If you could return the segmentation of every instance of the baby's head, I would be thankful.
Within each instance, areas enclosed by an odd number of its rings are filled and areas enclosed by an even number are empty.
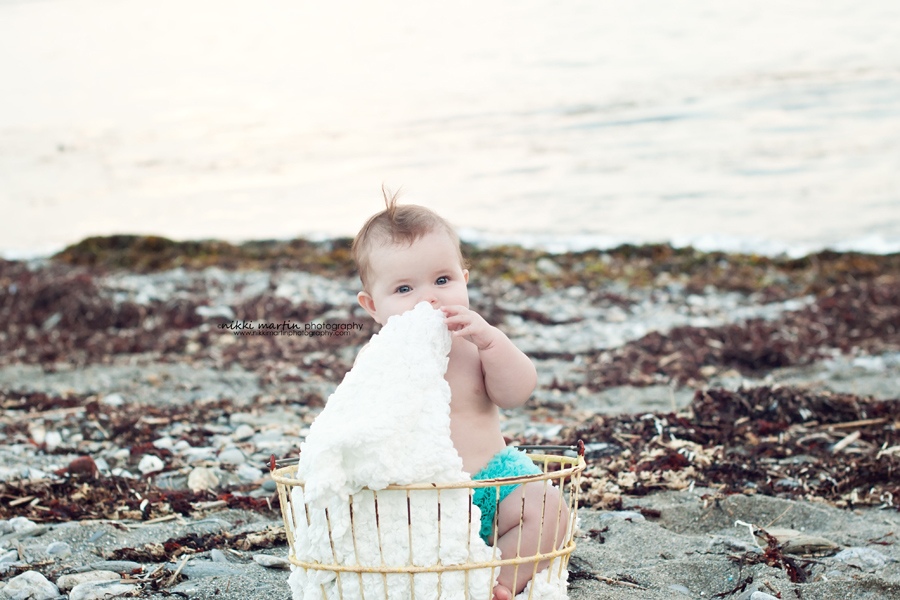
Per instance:
[[[448,305],[462,305],[468,307],[467,283],[468,275],[460,249],[459,238],[449,223],[430,209],[415,205],[397,206],[396,195],[389,198],[385,193],[386,209],[370,217],[353,241],[352,250],[364,289],[358,295],[359,304],[378,322],[384,324],[389,317],[409,310],[422,301],[426,301],[436,308]]]

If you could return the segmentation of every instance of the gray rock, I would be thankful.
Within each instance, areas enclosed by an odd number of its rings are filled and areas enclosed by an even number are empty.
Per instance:
[[[155,485],[163,489],[182,490],[188,488],[188,477],[177,471],[172,471],[158,474],[155,478]]]
[[[777,539],[782,548],[783,552],[791,554],[832,554],[838,550],[838,545],[830,540],[820,537],[807,535],[803,532],[787,528],[770,528],[765,531]],[[756,536],[760,544],[764,546],[767,542],[765,538],[761,536]]]
[[[248,424],[242,423],[235,430],[232,435],[234,439],[239,440],[244,440],[253,436],[255,432],[254,428]]]
[[[267,442],[276,442],[282,440],[284,436],[283,430],[275,428],[277,429],[270,429],[259,433],[253,436],[251,441],[258,446]]]
[[[65,542],[53,542],[47,546],[46,550],[46,554],[62,558],[72,555],[72,551],[70,545]]]
[[[220,452],[217,458],[218,461],[223,464],[236,465],[240,465],[246,463],[246,457],[240,449],[236,447],[227,447]]]
[[[232,524],[228,521],[220,518],[214,518],[214,517],[191,522],[185,529],[185,531],[198,531],[204,533],[218,533],[232,528]]]
[[[90,565],[93,570],[107,570],[122,574],[130,573],[136,570],[142,570],[144,566],[139,563],[132,561],[98,561]]]
[[[104,536],[107,532],[104,530],[100,530],[95,532],[87,539],[88,543],[93,543],[97,541]]]
[[[749,600],[778,600],[776,597],[767,593],[759,591],[754,591],[751,595]]]
[[[17,533],[30,531],[38,528],[38,525],[25,517],[14,517],[8,521],[9,526],[11,526],[12,530]]]
[[[730,536],[717,536],[712,543],[713,546],[724,546],[727,550],[735,552],[761,552],[761,550],[758,546]]]
[[[219,478],[213,470],[206,467],[195,467],[189,475],[187,482],[188,486],[192,491],[197,492],[210,489],[214,489],[219,483]]]
[[[12,526],[8,520],[0,520],[0,535],[10,533],[14,530]]]
[[[268,568],[279,569],[283,569],[285,570],[290,569],[291,564],[289,560],[282,557],[264,554],[253,555],[253,559],[256,563]]]
[[[10,540],[21,539],[40,536],[51,529],[51,525],[38,525],[40,526],[24,528],[18,531],[14,531],[0,536],[0,543]]]
[[[670,590],[691,596],[693,595],[691,591],[685,586],[677,584],[669,585],[668,588]]]
[[[875,550],[861,547],[852,547],[844,550],[835,555],[834,558],[841,562],[861,568],[878,568],[884,566],[890,559],[883,554]]]
[[[10,550],[0,555],[0,563],[10,563],[14,562],[18,560],[18,552],[15,550]]]
[[[738,596],[736,600],[750,600],[750,597],[759,590],[759,586],[762,584],[750,584],[745,591]]]
[[[70,591],[69,600],[99,600],[131,592],[137,588],[137,585],[123,583],[116,581],[96,581],[79,584]]]
[[[621,454],[622,448],[614,444],[605,443],[601,442],[585,444],[585,459],[588,460]]]
[[[200,586],[196,582],[186,581],[174,587],[168,591],[174,594],[183,594],[189,597],[197,596],[200,592]]]
[[[632,521],[645,521],[645,517],[638,512],[632,511],[611,511],[602,513],[599,517],[601,521],[614,520],[626,520],[630,519]]]
[[[120,574],[110,571],[89,571],[89,572],[70,574],[60,576],[56,583],[61,592],[65,592],[83,583],[103,581],[112,581],[120,579]]]
[[[59,591],[56,585],[49,581],[40,573],[36,571],[26,571],[8,581],[6,586],[0,592],[0,600],[50,600],[59,596]]]
[[[210,553],[210,558],[213,562],[218,563],[228,563],[230,562],[222,551],[217,549],[212,549]]]
[[[165,463],[155,455],[148,454],[143,456],[139,463],[138,468],[142,474],[146,475],[152,473],[163,470],[165,467]]]
[[[236,471],[237,476],[243,481],[248,482],[253,482],[259,480],[263,475],[263,471],[248,464],[241,464]]]
[[[217,577],[242,574],[242,571],[226,564],[203,560],[194,560],[182,569],[182,573],[190,579],[197,579],[209,577]],[[170,565],[171,570],[177,569],[177,565]]]
[[[125,402],[124,398],[120,394],[114,393],[108,395],[101,399],[101,403],[108,406],[113,406],[115,407],[123,405]]]
[[[271,479],[266,479],[262,485],[262,489],[268,492],[275,492],[277,489],[277,483]]]

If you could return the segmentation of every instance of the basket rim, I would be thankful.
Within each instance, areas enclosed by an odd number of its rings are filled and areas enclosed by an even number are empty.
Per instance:
[[[536,464],[540,462],[547,464],[555,463],[572,465],[570,467],[539,474],[466,481],[437,483],[423,483],[400,485],[392,484],[376,490],[364,486],[361,491],[380,491],[384,490],[397,491],[456,489],[472,488],[495,487],[499,485],[508,485],[571,477],[581,474],[587,465],[583,456],[573,457],[543,454],[528,454]],[[292,465],[279,468],[271,472],[271,478],[277,483],[287,487],[304,486],[305,481],[290,477],[298,471],[299,465]]]
[[[288,558],[293,565],[309,570],[351,573],[415,574],[422,573],[438,573],[450,571],[464,571],[491,568],[498,568],[509,565],[534,564],[546,560],[569,555],[575,550],[576,546],[573,539],[559,549],[545,553],[504,559],[498,558],[490,561],[474,562],[465,562],[448,565],[440,564],[429,566],[419,566],[411,565],[391,567],[382,565],[382,566],[342,565],[300,561],[291,553]]]

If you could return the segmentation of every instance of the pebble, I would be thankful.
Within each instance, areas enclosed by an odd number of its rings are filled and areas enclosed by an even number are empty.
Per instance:
[[[681,593],[688,595],[692,595],[691,591],[685,586],[677,584],[668,586],[668,589]]]
[[[289,560],[285,558],[266,554],[253,555],[253,560],[257,563],[267,568],[282,569],[290,569],[291,564]]]
[[[10,550],[0,555],[0,563],[10,563],[18,561],[18,552],[15,550]]]
[[[215,518],[213,517],[195,521],[187,526],[186,530],[193,531],[197,531],[205,533],[218,533],[223,531],[232,529],[233,525],[229,521],[219,518]]]
[[[235,430],[232,435],[234,439],[239,441],[247,439],[253,436],[255,432],[254,428],[248,424],[242,423]]]
[[[55,431],[51,431],[46,433],[44,441],[46,445],[48,450],[52,450],[58,447],[62,444],[62,437],[60,433]]]
[[[76,586],[84,583],[102,581],[119,580],[120,574],[110,571],[90,571],[83,573],[69,574],[60,576],[57,582],[60,591],[64,592],[70,590]]]
[[[63,558],[71,555],[72,551],[70,545],[65,542],[53,542],[47,546],[46,551],[47,554]]]
[[[261,487],[266,491],[273,492],[277,490],[277,484],[273,479],[268,479],[263,482]]]
[[[735,599],[737,600],[749,600],[753,594],[757,593],[761,584],[749,584],[748,588]]]
[[[129,573],[135,570],[140,570],[144,567],[142,564],[132,561],[98,561],[100,562],[91,563],[90,567],[95,570],[107,570],[122,574]]]
[[[715,546],[719,545],[723,546],[729,550],[735,552],[740,552],[744,553],[749,552],[760,552],[761,550],[758,546],[730,536],[723,536],[721,537],[716,537],[712,543]]]
[[[833,556],[838,561],[861,568],[878,568],[884,566],[889,560],[884,554],[872,549],[860,547],[849,547]]]
[[[93,543],[97,541],[104,536],[107,532],[104,530],[100,530],[95,532],[88,538],[88,543]]]
[[[644,516],[638,512],[632,511],[611,511],[607,512],[601,513],[599,517],[601,521],[614,520],[622,520],[641,521],[645,521]]]
[[[101,399],[101,403],[105,405],[115,407],[122,406],[125,402],[124,398],[120,394],[114,393],[108,395]]]
[[[142,474],[146,475],[151,473],[160,471],[165,468],[165,463],[157,456],[148,454],[148,455],[143,456],[139,463],[138,468]]]
[[[246,458],[241,450],[233,446],[231,447],[227,447],[220,452],[217,458],[219,462],[223,464],[238,465],[244,464],[246,462]]]
[[[195,467],[189,475],[187,483],[190,490],[196,492],[212,489],[219,485],[219,479],[212,469],[205,467]]]
[[[213,562],[220,563],[230,563],[223,551],[217,549],[213,549],[210,553],[210,558]]]
[[[138,588],[135,584],[128,584],[115,581],[93,581],[79,584],[72,589],[69,594],[69,600],[98,600],[129,593]]]
[[[230,564],[225,564],[204,560],[194,560],[182,569],[182,573],[190,579],[194,579],[242,574],[242,571],[234,568]],[[170,567],[172,570],[177,569],[177,565],[172,564]]]
[[[160,449],[167,449],[171,450],[173,447],[175,442],[172,438],[168,436],[164,436],[152,442],[153,446]]]
[[[838,545],[830,540],[821,537],[811,536],[797,530],[786,528],[770,528],[766,531],[771,535],[776,538],[785,553],[802,555],[809,554],[832,554],[837,551]],[[760,545],[764,546],[766,543],[766,538],[757,535]]]
[[[216,460],[216,453],[214,448],[208,447],[198,447],[196,448],[192,447],[184,450],[182,454],[186,459],[189,464],[193,464],[210,460]]]
[[[190,597],[199,594],[200,588],[195,582],[185,581],[170,589],[169,591],[173,594],[181,594]]]
[[[585,444],[585,459],[588,460],[595,459],[618,454],[622,451],[621,447],[614,444],[605,443],[601,442]]]
[[[37,524],[24,517],[14,517],[8,521],[9,524],[14,532],[24,532],[32,530],[38,528]]]
[[[48,600],[56,598],[60,595],[57,586],[48,580],[40,573],[36,571],[27,571],[7,581],[7,585],[0,591],[0,600]]]
[[[14,527],[10,524],[8,520],[0,520],[0,535],[12,532]]]
[[[263,472],[261,470],[246,464],[241,464],[236,471],[237,476],[242,480],[248,482],[258,481],[263,476]]]
[[[754,591],[751,595],[749,600],[779,600],[774,596],[764,592],[758,591]]]

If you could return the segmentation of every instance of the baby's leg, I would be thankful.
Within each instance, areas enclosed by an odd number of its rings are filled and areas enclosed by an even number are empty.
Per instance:
[[[558,489],[547,482],[545,495],[545,482],[534,482],[516,488],[499,504],[497,521],[498,535],[497,545],[503,559],[546,553],[559,549],[565,537],[569,513],[568,508]],[[516,573],[516,565],[508,565],[501,568],[494,596],[499,600],[507,600],[509,592],[519,594],[532,576],[535,566],[531,563],[521,563]],[[549,560],[543,560],[538,564],[537,573],[548,566]]]

